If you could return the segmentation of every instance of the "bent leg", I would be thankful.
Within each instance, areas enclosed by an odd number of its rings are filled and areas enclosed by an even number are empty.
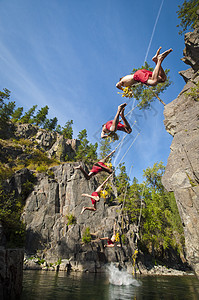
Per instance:
[[[122,110],[127,104],[125,103],[120,105],[119,104],[117,112],[114,119],[111,128],[110,126],[110,131],[113,132],[115,132],[117,130],[117,126],[119,122],[119,119],[120,113]]]
[[[132,130],[130,125],[124,115],[124,109],[123,109],[120,114],[121,117],[124,123],[125,128],[124,129],[125,132],[129,134],[133,131]]]
[[[94,175],[93,172],[91,172],[88,174],[81,166],[80,164],[79,166],[75,167],[74,168],[74,169],[78,169],[81,170],[81,171],[87,180],[88,180]]]
[[[156,59],[157,59],[157,63],[152,75],[152,77],[147,80],[147,85],[153,86],[157,85],[158,82],[164,82],[166,79],[166,74],[164,72],[163,67],[162,69],[161,64],[168,54],[174,50],[170,49],[161,54],[159,54],[159,52],[161,48],[159,48],[156,54],[153,58],[153,62],[154,60],[156,63]]]
[[[161,65],[160,66],[160,67],[158,75],[158,82],[165,82],[167,77],[166,76],[166,75]],[[160,51],[162,47],[159,47],[159,48],[154,56],[153,55],[152,61],[156,62],[154,63],[157,64],[158,58],[159,53],[160,55]]]
[[[82,214],[85,210],[96,211],[96,208],[92,207],[83,207],[81,213]]]

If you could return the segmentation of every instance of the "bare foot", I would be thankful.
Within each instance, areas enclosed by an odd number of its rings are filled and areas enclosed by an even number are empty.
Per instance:
[[[152,61],[155,61],[153,62],[157,63],[157,59],[161,49],[163,48],[161,47],[160,46],[156,53],[154,57],[153,56]]]
[[[170,52],[174,51],[170,48],[170,49],[166,51],[159,55],[158,56],[158,60],[160,60],[162,62]]]
[[[83,207],[81,213],[81,214],[85,211],[85,207]]]
[[[127,104],[128,103],[124,103],[118,106],[118,110],[122,111],[123,108],[124,110],[124,108]]]
[[[120,113],[120,115],[123,119],[124,115],[124,108],[123,108]]]
[[[76,169],[80,169],[81,167],[81,165],[78,166],[73,168]]]

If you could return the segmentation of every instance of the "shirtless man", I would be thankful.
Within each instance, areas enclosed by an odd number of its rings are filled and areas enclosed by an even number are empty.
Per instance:
[[[115,230],[116,226],[116,223],[114,223],[113,233],[112,237],[111,235],[108,237],[100,238],[100,240],[107,240],[107,245],[104,245],[104,247],[113,247],[115,246],[116,236]]]
[[[117,112],[115,116],[114,120],[109,121],[103,125],[102,126],[101,138],[106,138],[108,137],[110,133],[115,133],[117,130],[126,132],[126,133],[130,134],[132,131],[132,130],[129,124],[124,115],[124,109],[127,104],[125,103],[120,105],[119,104]],[[124,123],[123,125],[120,121],[119,123],[119,119],[120,115],[122,119]]]
[[[140,82],[145,84],[149,86],[155,86],[159,83],[165,82],[166,80],[166,75],[161,65],[161,64],[168,54],[174,50],[170,49],[161,54],[160,55],[160,51],[162,47],[158,47],[160,48],[157,50],[156,54],[152,59],[156,64],[155,68],[153,72],[143,69],[141,69],[137,71],[133,74],[124,76],[120,80],[116,85],[117,88],[122,90],[122,87],[126,87],[131,86],[137,82]]]
[[[93,207],[85,207],[85,206],[82,208],[81,215],[85,210],[96,211],[97,208],[96,207],[97,202],[101,201],[100,200],[100,192],[101,192],[103,187],[112,175],[111,173],[102,184],[90,195],[88,194],[82,194],[82,196],[91,198],[91,200]]]
[[[95,175],[102,171],[104,171],[110,174],[113,172],[112,169],[106,166],[105,163],[108,159],[115,151],[114,149],[112,152],[108,154],[105,158],[100,160],[99,162],[95,163],[89,173],[88,173],[83,169],[81,165],[80,165],[76,167],[73,168],[75,169],[79,169],[83,174],[87,180],[88,180],[94,176]]]

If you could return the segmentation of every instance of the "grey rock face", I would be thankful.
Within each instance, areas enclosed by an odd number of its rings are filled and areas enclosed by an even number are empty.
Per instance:
[[[184,227],[185,238],[187,259],[199,277],[199,274],[199,197],[199,102],[194,100],[191,96],[188,95],[192,87],[195,87],[195,83],[199,83],[199,74],[196,72],[199,68],[198,62],[199,54],[199,32],[197,28],[194,32],[185,35],[185,41],[186,47],[184,51],[185,56],[184,61],[194,68],[183,72],[185,78],[186,84],[179,96],[172,102],[165,106],[164,114],[165,118],[165,126],[167,131],[174,137],[171,146],[171,151],[168,160],[165,173],[162,180],[163,184],[168,191],[174,191],[175,196],[180,214]]]
[[[63,135],[61,135],[56,132],[51,132],[47,130],[39,128],[38,126],[35,126],[31,124],[18,124],[18,122],[15,126],[15,136],[19,138],[29,139],[31,141],[35,143],[35,148],[37,148],[48,153],[49,158],[55,158],[61,161],[71,160],[75,157],[77,149],[80,144],[80,141],[75,139],[65,139]],[[13,148],[12,151],[13,153]]]
[[[189,32],[185,34],[185,48],[183,52],[184,57],[182,59],[184,62],[192,67],[194,71],[197,71],[199,68],[199,27],[192,32]]]
[[[23,219],[27,225],[27,229],[26,252],[30,255],[35,254],[38,250],[42,250],[42,257],[48,261],[53,263],[60,258],[65,259],[70,259],[70,263],[73,269],[84,270],[95,272],[99,271],[103,267],[104,263],[114,261],[124,263],[128,260],[127,255],[133,251],[127,247],[104,248],[105,242],[98,239],[113,233],[114,220],[118,219],[118,206],[107,207],[102,198],[97,204],[97,209],[95,212],[87,211],[80,215],[83,206],[91,206],[91,202],[90,198],[82,197],[82,193],[86,193],[91,194],[97,187],[96,179],[86,180],[80,171],[74,169],[75,164],[67,163],[51,168],[54,174],[54,179],[50,178],[46,175],[40,173],[37,177],[37,184],[34,190],[27,199],[23,215]],[[85,245],[82,241],[83,234],[86,227],[90,228],[92,238],[92,242]],[[68,225],[68,215],[73,215],[77,221],[74,224]]]
[[[31,124],[22,124],[18,123],[20,124],[16,124],[15,128],[15,132],[16,136],[17,136],[21,138],[30,138],[30,137],[35,135],[37,131],[37,128]]]

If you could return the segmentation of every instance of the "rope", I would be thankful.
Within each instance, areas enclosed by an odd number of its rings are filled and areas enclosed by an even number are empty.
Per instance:
[[[141,221],[142,210],[143,202],[143,194],[145,189],[145,185],[143,185],[141,197],[141,204],[139,217],[138,221],[137,230],[136,236],[135,243],[137,243],[138,234]]]
[[[122,217],[122,231],[123,229],[123,211],[126,199],[127,189],[127,185],[126,183],[125,195],[124,193],[124,198],[121,211]],[[133,165],[132,165],[129,172],[129,176],[130,178],[131,171],[133,167]]]
[[[115,149],[115,152],[119,146],[121,146],[120,149],[120,151],[124,140],[128,134],[126,133],[123,137],[120,143],[119,143]],[[114,164],[119,154],[119,151],[116,157],[115,157],[114,162]],[[135,126],[136,122],[135,120],[134,123],[132,127],[133,128]]]
[[[119,165],[126,155],[130,149],[133,145],[140,133],[139,131],[138,133],[129,147],[121,159],[117,166]]]

